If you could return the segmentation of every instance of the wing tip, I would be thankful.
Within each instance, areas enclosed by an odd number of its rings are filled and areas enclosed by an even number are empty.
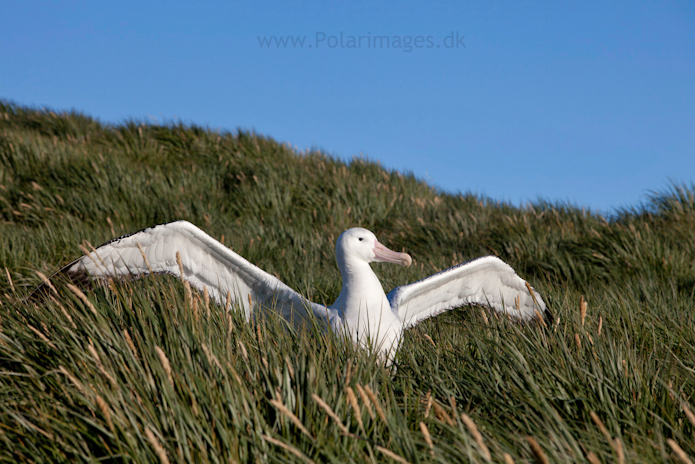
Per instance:
[[[53,274],[48,278],[48,282],[55,282],[59,280],[64,282],[71,283],[79,288],[91,289],[93,285],[92,280],[88,272],[82,269],[71,270],[82,258],[82,257],[73,261]],[[51,294],[52,289],[45,281],[35,288],[26,298],[27,301],[32,301],[36,302],[44,300]]]

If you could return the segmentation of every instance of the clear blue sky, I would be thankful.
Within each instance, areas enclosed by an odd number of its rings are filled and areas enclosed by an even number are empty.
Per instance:
[[[232,130],[249,128],[301,148],[317,147],[346,160],[361,153],[389,168],[408,171],[447,191],[473,192],[517,204],[538,199],[567,202],[605,212],[643,202],[650,191],[667,189],[669,181],[695,182],[695,1],[602,2],[597,1],[543,2],[514,1],[348,2],[291,1],[275,2],[23,2],[7,0],[0,3],[0,97],[23,104],[78,110],[107,122],[154,117]],[[304,38],[304,46],[261,46],[261,40],[274,36]],[[389,44],[376,45],[376,36],[388,36]],[[364,38],[350,49],[349,36]]]

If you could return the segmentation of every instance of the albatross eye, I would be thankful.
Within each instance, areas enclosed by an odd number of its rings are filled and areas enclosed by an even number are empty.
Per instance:
[[[363,237],[359,237],[359,241],[363,241]]]

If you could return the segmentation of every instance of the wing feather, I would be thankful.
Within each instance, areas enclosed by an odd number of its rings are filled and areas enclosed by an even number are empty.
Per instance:
[[[182,278],[176,255],[178,251],[183,265],[183,278],[200,291],[206,288],[212,298],[222,305],[229,291],[249,319],[257,306],[279,310],[285,319],[294,323],[304,323],[310,311],[320,321],[330,323],[334,316],[326,307],[310,302],[277,278],[264,271],[223,245],[189,222],[177,221],[148,228],[133,234],[124,236],[105,243],[89,254],[80,258],[66,267],[63,272],[74,275],[87,274],[92,278],[101,279],[112,277],[137,277],[153,273],[166,273]],[[253,302],[253,308],[248,298]]]
[[[513,268],[497,257],[487,256],[466,262],[413,283],[393,289],[387,296],[393,310],[397,312],[407,328],[423,320],[437,315],[447,310],[473,304],[485,306],[518,319],[526,320],[534,318],[540,313],[550,317],[545,303],[539,294],[533,289],[533,297],[529,292],[526,282],[517,275]]]

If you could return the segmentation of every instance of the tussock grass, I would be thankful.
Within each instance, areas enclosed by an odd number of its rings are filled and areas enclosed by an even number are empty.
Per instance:
[[[318,151],[303,153],[251,132],[221,132],[180,124],[158,125],[134,121],[111,127],[80,114],[27,108],[2,101],[0,115],[0,460],[10,462],[96,461],[153,462],[555,462],[659,462],[695,459],[695,304],[695,186],[677,185],[651,196],[644,205],[620,211],[608,218],[569,205],[540,202],[520,208],[473,195],[442,193],[413,177],[358,158],[347,165]],[[393,370],[379,365],[373,356],[317,328],[296,332],[272,315],[247,323],[231,303],[229,310],[188,292],[176,279],[165,277],[122,283],[80,294],[59,279],[45,301],[30,302],[23,299],[42,279],[91,247],[121,234],[175,219],[189,220],[316,302],[331,303],[341,288],[332,253],[339,232],[356,224],[372,229],[387,245],[413,254],[412,267],[375,265],[386,290],[480,255],[496,254],[509,263],[549,300],[557,321],[549,328],[515,325],[479,308],[457,309],[408,331]]]

